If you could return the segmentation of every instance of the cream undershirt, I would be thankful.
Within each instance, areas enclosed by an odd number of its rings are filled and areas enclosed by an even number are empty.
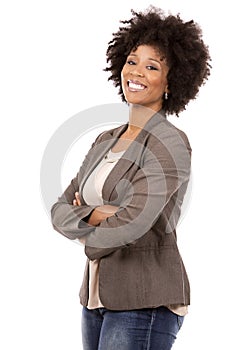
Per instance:
[[[84,185],[83,190],[83,197],[85,201],[88,205],[103,205],[102,193],[102,189],[105,181],[110,172],[116,164],[119,159],[123,154],[125,150],[118,152],[112,152],[110,149],[108,153],[96,167],[87,179]],[[89,298],[87,308],[93,309],[105,306],[101,302],[99,294],[99,260],[89,260]],[[188,306],[184,305],[168,305],[167,307],[173,312],[179,315],[183,316],[187,314],[188,310]]]

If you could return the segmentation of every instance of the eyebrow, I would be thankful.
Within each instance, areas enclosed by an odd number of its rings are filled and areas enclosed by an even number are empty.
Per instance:
[[[147,59],[158,63],[161,65],[161,62],[157,60],[154,58],[147,57],[149,58]],[[139,55],[132,53],[130,53],[129,56],[133,56],[137,57]]]

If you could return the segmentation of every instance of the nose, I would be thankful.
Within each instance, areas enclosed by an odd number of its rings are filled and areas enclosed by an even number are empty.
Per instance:
[[[134,76],[143,77],[144,75],[141,70],[137,67],[138,68],[134,67],[135,68],[131,70],[130,74]]]

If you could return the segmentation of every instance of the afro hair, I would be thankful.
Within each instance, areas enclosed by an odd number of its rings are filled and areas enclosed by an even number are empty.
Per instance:
[[[130,20],[119,21],[123,24],[116,33],[113,33],[113,38],[108,44],[107,54],[106,52],[108,66],[104,71],[109,71],[112,75],[107,79],[113,81],[115,86],[119,88],[119,93],[123,101],[126,101],[123,92],[121,84],[121,72],[123,67],[130,52],[136,50],[139,45],[149,45],[159,50],[164,57],[169,68],[167,77],[169,93],[169,98],[163,100],[162,107],[166,113],[178,115],[179,112],[183,111],[190,100],[195,99],[200,87],[209,78],[211,66],[209,62],[211,61],[208,48],[204,43],[202,39],[202,31],[199,25],[192,20],[185,22],[181,19],[179,13],[175,16],[170,14],[166,16],[162,10],[151,5],[145,12],[137,12],[131,10],[133,16]]]

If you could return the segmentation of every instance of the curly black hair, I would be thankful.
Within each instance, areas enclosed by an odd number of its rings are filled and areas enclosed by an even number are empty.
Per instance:
[[[127,57],[131,51],[136,50],[139,45],[149,45],[158,49],[165,58],[169,69],[167,77],[169,93],[169,98],[163,100],[163,108],[165,112],[171,114],[175,113],[176,115],[183,110],[190,100],[195,99],[201,85],[204,84],[210,74],[210,68],[212,68],[209,62],[211,61],[208,48],[204,43],[202,39],[202,31],[199,25],[192,20],[185,22],[181,19],[179,14],[166,16],[162,10],[151,5],[145,12],[137,12],[131,10],[133,16],[130,20],[120,21],[124,26],[120,27],[117,33],[113,33],[113,38],[110,42],[106,53],[108,66],[104,71],[111,71],[111,76],[107,79],[113,81],[115,86],[119,88],[119,93],[123,101],[126,101],[123,92],[121,84],[121,72]]]

